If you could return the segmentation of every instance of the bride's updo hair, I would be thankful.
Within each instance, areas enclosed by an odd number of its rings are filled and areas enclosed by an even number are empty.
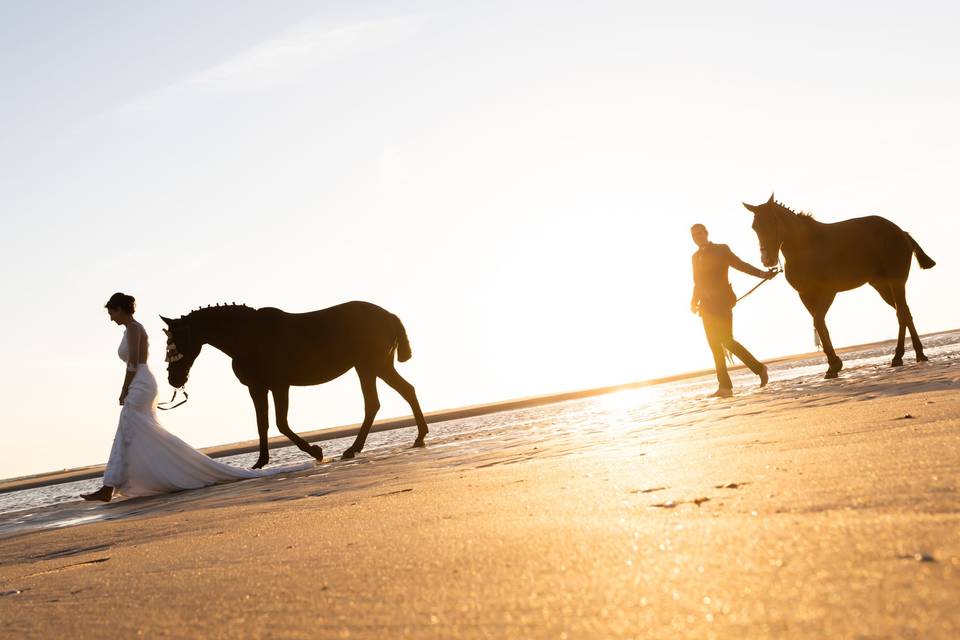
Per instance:
[[[133,314],[135,310],[136,302],[134,297],[120,292],[117,292],[112,295],[105,305],[105,308],[110,309],[120,309],[129,314]]]

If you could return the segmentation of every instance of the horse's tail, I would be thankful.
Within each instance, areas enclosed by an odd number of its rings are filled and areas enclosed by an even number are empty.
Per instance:
[[[923,269],[929,269],[936,265],[936,262],[928,256],[914,239],[907,233],[907,238],[911,244],[913,252],[917,259],[919,266]]]
[[[412,357],[412,353],[410,344],[404,327],[400,319],[396,315],[392,315],[397,334],[396,338],[397,344],[397,358],[399,362],[404,362],[408,360]]]

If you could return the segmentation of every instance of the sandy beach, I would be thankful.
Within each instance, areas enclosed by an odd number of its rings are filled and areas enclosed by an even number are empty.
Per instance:
[[[735,378],[743,393],[730,400],[699,399],[709,380],[685,388],[670,409],[652,418],[645,412],[657,389],[640,389],[482,418],[467,435],[456,430],[456,422],[434,424],[426,451],[395,445],[372,448],[353,461],[331,461],[293,476],[248,481],[150,499],[120,500],[105,506],[72,503],[6,519],[0,534],[0,616],[4,637],[119,637],[384,638],[831,637],[844,638],[954,638],[960,633],[960,366],[954,351],[925,364],[851,366],[838,381],[819,381],[819,374],[774,380],[764,391],[747,386],[750,378]]]

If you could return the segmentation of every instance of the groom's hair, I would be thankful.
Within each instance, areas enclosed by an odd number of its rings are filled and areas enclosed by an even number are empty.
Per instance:
[[[120,309],[129,314],[133,314],[135,310],[136,302],[134,297],[120,292],[117,292],[112,295],[105,305],[105,308],[110,309]]]

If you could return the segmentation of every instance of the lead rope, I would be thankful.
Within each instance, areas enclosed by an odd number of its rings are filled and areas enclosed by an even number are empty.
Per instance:
[[[737,298],[736,302],[738,303],[748,296],[754,292],[761,286],[774,278],[770,278],[768,279],[764,279],[752,288],[747,292],[738,298]],[[778,261],[778,265],[775,270],[774,275],[778,274],[783,271]]]

